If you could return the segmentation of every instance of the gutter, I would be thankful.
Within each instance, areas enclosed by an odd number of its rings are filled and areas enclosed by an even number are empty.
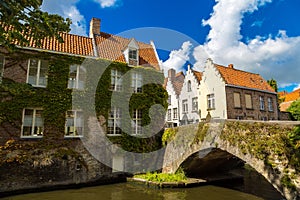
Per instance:
[[[89,56],[78,54],[73,54],[64,52],[60,52],[56,51],[43,49],[30,47],[24,47],[17,45],[16,45],[18,48],[28,50],[32,50],[42,52],[57,54],[63,55],[74,56],[86,58],[94,58],[94,59],[98,57],[93,56]]]
[[[261,92],[272,94],[278,95],[277,94],[276,92],[266,91],[268,90],[263,90],[252,88],[251,88],[240,86],[233,85],[229,84],[225,84],[225,88],[226,86],[230,87],[233,87],[241,89],[245,89],[250,90]]]

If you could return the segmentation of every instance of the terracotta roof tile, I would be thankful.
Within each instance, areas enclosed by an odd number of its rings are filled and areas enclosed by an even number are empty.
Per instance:
[[[294,101],[300,98],[300,89],[298,89],[290,93],[287,93],[287,94],[283,96],[284,99],[285,97],[284,102]]]
[[[229,67],[227,67],[219,65],[215,65],[218,70],[220,73],[226,84],[237,86],[244,87],[251,89],[256,89],[274,93],[275,92],[273,88],[258,74],[256,74],[239,70]]]
[[[202,79],[202,77],[203,73],[201,72],[197,72],[199,71],[192,70],[199,84]]]
[[[95,38],[96,43],[97,47],[98,56],[105,59],[122,62],[126,62],[123,52],[126,48],[130,41],[130,39],[125,38],[118,36],[102,32],[101,31],[100,35],[96,35]],[[151,66],[158,70],[160,69],[159,66],[158,61],[156,57],[156,54],[152,46],[152,45],[140,42],[137,42],[139,47],[139,65],[146,66]]]

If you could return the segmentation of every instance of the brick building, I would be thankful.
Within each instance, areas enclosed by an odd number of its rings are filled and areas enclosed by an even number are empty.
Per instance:
[[[148,44],[137,41],[133,38],[129,39],[102,32],[100,28],[101,19],[92,18],[90,25],[90,33],[89,37],[82,36],[66,33],[61,33],[64,42],[60,43],[54,38],[45,38],[42,42],[42,46],[38,47],[32,40],[28,46],[23,47],[17,46],[18,50],[13,53],[8,52],[6,49],[0,46],[0,80],[5,86],[1,88],[1,106],[2,112],[0,124],[0,138],[1,144],[5,143],[8,139],[25,139],[40,138],[44,137],[46,132],[61,132],[61,124],[57,124],[57,127],[51,126],[51,128],[47,127],[49,121],[43,117],[45,112],[49,113],[53,112],[53,116],[62,119],[64,124],[64,135],[60,135],[59,138],[77,138],[82,136],[83,126],[83,119],[82,112],[79,110],[56,108],[51,109],[51,97],[59,97],[60,95],[65,97],[66,105],[70,101],[69,96],[73,90],[81,90],[84,88],[86,79],[86,67],[81,65],[83,60],[88,59],[114,61],[125,64],[129,67],[142,66],[159,72],[160,68],[157,53],[153,42]],[[108,125],[107,129],[110,134],[118,134],[117,123],[120,116],[117,108],[112,108],[107,120]],[[121,82],[122,72],[117,69],[112,69],[110,89],[112,91],[118,90],[122,87]],[[10,86],[23,87],[24,95],[31,95],[35,96],[36,102],[26,102],[25,97],[23,103],[21,98],[12,91],[6,91],[6,85]],[[133,73],[131,77],[131,86],[136,93],[141,92],[141,88],[143,84],[143,78],[141,74]],[[136,123],[133,126],[138,133],[141,119],[141,112],[135,109],[134,119]],[[11,108],[7,106],[9,101],[20,102],[16,106],[17,113]],[[49,102],[50,108],[45,108],[42,106],[44,102]],[[61,83],[55,83],[59,78]],[[40,99],[35,95],[41,95]],[[26,90],[29,94],[24,94]],[[17,86],[18,83],[22,84]]]

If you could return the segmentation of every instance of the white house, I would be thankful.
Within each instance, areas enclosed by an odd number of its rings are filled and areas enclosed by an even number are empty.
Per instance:
[[[200,118],[199,114],[198,99],[198,91],[200,83],[202,77],[202,73],[191,69],[189,64],[188,69],[186,73],[181,91],[179,97],[180,117],[180,125],[195,123],[199,122]]]
[[[166,89],[168,93],[168,108],[166,116],[167,127],[174,127],[179,126],[180,113],[179,112],[179,95],[183,84],[184,78],[184,73],[180,72],[176,74],[176,71],[173,69],[169,69],[168,72],[168,76],[165,80],[164,86]]]
[[[227,67],[215,64],[211,59],[207,59],[199,89],[199,109],[201,114],[201,118],[205,118],[210,113],[211,118],[220,119],[234,119],[257,120],[274,120],[278,119],[277,95],[273,88],[258,74],[251,73],[234,68],[233,64],[229,64]]]

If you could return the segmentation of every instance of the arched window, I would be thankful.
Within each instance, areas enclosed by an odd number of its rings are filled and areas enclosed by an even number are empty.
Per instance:
[[[189,93],[191,90],[191,81],[189,80],[187,85],[187,89]]]

